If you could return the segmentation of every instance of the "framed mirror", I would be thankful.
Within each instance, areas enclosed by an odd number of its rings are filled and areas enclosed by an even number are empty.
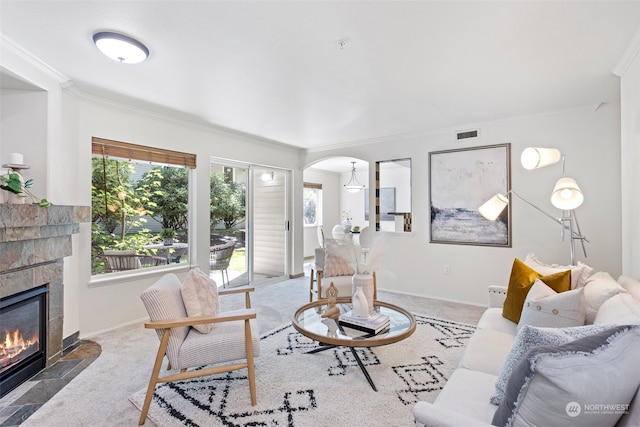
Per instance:
[[[375,197],[375,213],[376,231],[398,232],[403,233],[412,231],[411,168],[411,158],[376,161],[375,178],[376,182]],[[365,197],[365,215],[368,211],[368,197]]]

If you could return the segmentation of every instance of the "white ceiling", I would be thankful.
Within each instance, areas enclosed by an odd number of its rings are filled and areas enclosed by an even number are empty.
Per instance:
[[[305,148],[317,148],[387,136],[451,128],[498,119],[617,101],[619,97],[619,79],[611,73],[640,25],[640,1],[300,1],[48,1],[0,0],[0,34],[69,78],[82,92],[133,102],[156,110],[177,112],[192,119]],[[136,65],[121,65],[100,54],[92,43],[93,33],[108,30],[130,34],[148,46],[152,54],[146,62]],[[348,41],[343,50],[335,43],[341,39]]]

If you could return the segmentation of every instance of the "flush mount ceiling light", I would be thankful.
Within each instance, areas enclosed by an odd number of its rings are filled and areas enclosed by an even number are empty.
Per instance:
[[[353,193],[358,192],[364,189],[365,185],[360,184],[356,176],[355,161],[352,162],[352,165],[351,178],[348,183],[344,185],[344,189],[345,188],[347,192],[351,192]]]
[[[149,56],[149,50],[145,45],[132,38],[122,34],[111,32],[98,32],[93,36],[93,40],[97,47],[103,54],[112,59],[121,63],[134,64],[144,61]]]

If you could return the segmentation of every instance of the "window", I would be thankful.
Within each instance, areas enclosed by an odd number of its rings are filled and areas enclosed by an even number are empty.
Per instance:
[[[316,226],[321,225],[322,221],[321,215],[322,209],[321,210],[322,194],[322,184],[307,183],[305,182],[303,186],[304,187],[303,194],[303,206],[304,226]]]
[[[188,262],[189,175],[188,168],[195,168],[195,155],[159,149],[97,138],[92,139],[92,275]]]

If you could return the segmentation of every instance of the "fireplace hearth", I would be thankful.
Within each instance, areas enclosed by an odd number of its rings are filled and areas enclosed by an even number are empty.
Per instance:
[[[0,300],[0,370],[0,398],[11,390],[41,370],[46,366],[46,298],[48,291],[47,286],[42,286]]]

